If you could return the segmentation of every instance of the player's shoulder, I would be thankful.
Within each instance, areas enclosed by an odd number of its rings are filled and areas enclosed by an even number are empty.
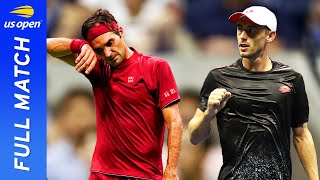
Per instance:
[[[290,66],[279,61],[272,60],[272,61],[274,68],[275,71],[294,71],[293,68],[290,67]]]
[[[274,72],[288,72],[292,73],[296,75],[299,75],[300,73],[296,71],[291,67],[290,66],[279,61],[276,61],[272,60],[273,66],[274,66],[273,71]]]
[[[167,62],[164,58],[152,55],[147,55],[141,54],[142,59],[145,61],[147,61],[151,63],[160,63],[164,62],[167,63]]]
[[[231,70],[241,70],[241,64],[240,66],[241,60],[242,59],[240,59],[236,60],[234,63],[224,66],[218,67],[211,69],[211,71],[210,72],[214,74],[219,73],[220,73]]]
[[[169,65],[168,61],[165,59],[161,57],[152,55],[147,55],[140,53],[140,57],[141,63],[147,66],[157,66],[161,64]]]

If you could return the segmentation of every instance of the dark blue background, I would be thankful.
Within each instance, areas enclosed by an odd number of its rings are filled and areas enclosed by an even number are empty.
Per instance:
[[[0,139],[0,180],[42,180],[46,179],[46,48],[46,1],[34,1],[19,0],[15,1],[0,1],[0,50],[1,54],[0,59]],[[25,130],[14,127],[14,123],[20,123],[24,124],[26,118],[30,118],[30,143],[21,143],[29,146],[31,152],[29,156],[25,158],[19,156],[19,160],[23,162],[25,166],[30,167],[30,171],[25,171],[14,169],[14,152],[24,152],[23,149],[14,147],[14,142],[20,143],[14,140],[14,136],[25,137]],[[14,37],[20,37],[30,39],[30,43],[25,43],[25,46],[30,48],[30,52],[26,53],[30,56],[30,63],[25,66],[19,66],[19,69],[25,70],[30,72],[30,76],[22,75],[16,78],[14,76],[14,53],[19,52],[21,61],[24,61],[26,52],[20,51],[15,50],[14,46],[20,43],[14,40]],[[4,28],[5,21],[41,21],[41,28],[27,28],[23,30],[17,28],[9,29]],[[30,18],[25,18],[9,13],[17,6],[29,5],[33,7],[34,11],[34,15]],[[29,101],[30,111],[13,108],[14,104],[19,102],[14,96],[15,93],[29,95],[30,97]],[[22,79],[30,79],[30,83],[28,83],[29,94],[14,86],[14,82]]]

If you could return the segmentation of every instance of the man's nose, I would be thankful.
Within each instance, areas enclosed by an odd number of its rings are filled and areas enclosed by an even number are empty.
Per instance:
[[[105,56],[108,57],[110,57],[112,52],[110,47],[104,47],[104,51],[103,51]]]
[[[242,39],[247,39],[248,36],[245,30],[243,30],[239,32],[239,37]]]

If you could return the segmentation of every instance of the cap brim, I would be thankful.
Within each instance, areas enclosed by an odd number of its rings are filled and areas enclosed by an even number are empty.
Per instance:
[[[235,12],[237,13],[233,13],[229,18],[229,21],[235,23],[237,23],[239,21],[240,17],[244,16],[245,14],[241,12]]]

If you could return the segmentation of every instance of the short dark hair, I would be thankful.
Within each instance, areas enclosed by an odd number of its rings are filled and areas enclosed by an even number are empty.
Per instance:
[[[85,40],[87,40],[87,34],[90,29],[95,26],[99,24],[103,24],[108,23],[112,21],[116,22],[117,23],[116,19],[114,17],[108,10],[104,9],[98,9],[95,13],[84,22],[82,26],[82,35]],[[115,29],[112,31],[119,35],[119,31]]]

